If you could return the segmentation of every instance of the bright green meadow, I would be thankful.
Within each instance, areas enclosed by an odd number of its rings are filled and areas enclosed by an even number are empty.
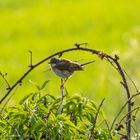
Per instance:
[[[87,47],[105,52],[113,56],[115,54],[119,55],[121,64],[130,76],[135,82],[138,88],[140,88],[140,66],[139,68],[140,60],[139,58],[140,54],[140,0],[120,0],[116,1],[110,0],[0,0],[0,71],[4,73],[8,72],[7,79],[11,85],[28,70],[29,60],[29,50],[32,50],[33,54],[33,65],[49,55],[61,50],[73,47],[76,42],[79,43],[87,42],[88,46]],[[86,52],[77,51],[75,52],[66,53],[61,57],[72,60],[81,60],[77,63],[82,63],[93,60],[96,60],[96,62],[85,67],[85,71],[75,73],[67,82],[65,86],[70,96],[71,95],[80,95],[92,99],[98,104],[105,97],[105,102],[103,108],[107,117],[111,120],[114,115],[115,115],[126,99],[125,91],[120,83],[121,79],[116,70],[106,61],[101,59],[96,56]],[[12,105],[19,102],[24,96],[36,90],[34,85],[32,83],[34,82],[40,85],[46,80],[50,80],[44,91],[57,97],[61,96],[60,87],[60,80],[53,72],[48,70],[50,67],[47,61],[28,75],[23,81],[22,86],[18,88],[15,94],[10,101],[8,105]],[[2,78],[0,78],[0,98],[6,93],[6,85]],[[129,80],[132,93],[135,93],[135,89]],[[139,102],[140,98],[137,97],[137,102]],[[47,70],[47,72],[43,71]]]

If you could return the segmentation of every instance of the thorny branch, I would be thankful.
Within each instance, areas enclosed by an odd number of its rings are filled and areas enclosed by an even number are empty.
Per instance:
[[[11,86],[10,87],[7,92],[4,96],[0,101],[0,105],[5,99],[18,84],[21,83],[28,74],[37,67],[43,63],[47,61],[51,58],[55,56],[61,57],[64,53],[74,51],[84,51],[89,52],[96,55],[102,59],[104,59],[113,65],[114,68],[118,71],[120,76],[121,76],[122,80],[122,82],[121,82],[124,87],[125,90],[127,95],[128,100],[127,102],[128,108],[128,112],[131,112],[131,99],[130,92],[127,81],[125,75],[125,73],[122,68],[119,62],[118,63],[119,57],[116,55],[113,57],[107,54],[100,51],[95,50],[90,48],[81,47],[81,45],[87,45],[87,43],[83,43],[79,44],[77,43],[76,42],[75,47],[63,50],[55,53],[49,56],[44,59],[33,65],[32,62],[32,53],[30,50],[30,66],[28,70]],[[128,114],[127,117],[128,122],[126,127],[127,131],[127,137],[128,135],[127,139],[129,140],[131,135],[131,114]]]
[[[51,58],[55,56],[59,56],[61,53],[61,57],[64,53],[69,52],[79,50],[91,52],[92,53],[98,55],[98,53],[101,51],[97,51],[89,48],[75,47],[74,48],[70,48],[65,50],[60,51],[49,56],[44,59],[33,65],[31,65],[33,66],[29,68],[18,80],[12,85],[8,91],[0,101],[0,105],[5,99],[17,85],[22,82],[27,75],[33,70],[37,67]]]
[[[126,106],[126,104],[127,106],[129,102],[135,97],[139,95],[140,95],[140,92],[137,92],[137,93],[133,95],[126,101],[117,114],[114,119],[112,123],[110,128],[110,132],[111,132],[113,128],[116,121],[120,115],[122,111],[123,111]],[[130,114],[131,116],[131,113],[129,113],[126,115]],[[129,112],[133,111],[131,110],[132,111],[127,111]],[[128,119],[128,118],[127,117],[127,119]],[[131,127],[131,126],[130,125],[130,127]]]
[[[131,98],[130,92],[126,78],[122,68],[121,67],[118,61],[116,60],[118,59],[115,59],[115,63],[117,66],[119,72],[122,78],[123,82],[122,82],[124,87],[126,91],[127,97],[128,99]],[[129,114],[128,113],[127,118],[128,123],[126,124],[127,134],[127,139],[130,140],[131,134],[131,114]],[[131,100],[128,100],[128,112],[132,111],[131,110]]]
[[[131,112],[127,112],[122,118],[119,123],[120,124],[121,124],[123,120],[127,117],[127,115],[131,113],[132,115],[132,112],[137,111],[140,109],[140,105],[139,107],[137,107],[131,110]],[[132,116],[133,121],[135,118],[134,117],[136,116]]]

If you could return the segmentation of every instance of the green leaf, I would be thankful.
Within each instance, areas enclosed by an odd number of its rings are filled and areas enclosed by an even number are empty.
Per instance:
[[[41,87],[40,90],[44,89],[48,82],[50,82],[50,80],[46,80]]]
[[[32,95],[35,93],[31,93],[27,95],[21,100],[20,100],[19,104],[21,105],[22,104]]]
[[[39,99],[40,95],[39,91],[38,93],[37,91],[34,95],[33,93],[32,99],[31,97],[32,101],[37,101]]]
[[[28,81],[33,85],[39,90],[40,90],[40,86],[38,84],[31,80]]]

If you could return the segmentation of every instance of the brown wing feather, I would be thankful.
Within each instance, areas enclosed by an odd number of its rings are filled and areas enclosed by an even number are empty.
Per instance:
[[[59,63],[58,65],[57,63],[57,68],[61,70],[68,70],[70,64],[71,63],[67,60],[62,59]]]
[[[58,69],[62,70],[75,71],[83,70],[82,66],[77,64],[64,59],[61,60],[61,61],[57,66]]]
[[[78,71],[83,70],[82,66],[78,64],[74,63],[71,63],[69,67],[69,70],[74,71]]]

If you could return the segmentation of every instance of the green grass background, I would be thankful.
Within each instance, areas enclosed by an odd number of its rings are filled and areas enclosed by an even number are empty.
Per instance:
[[[140,78],[140,66],[139,68],[140,61],[139,57],[140,53],[140,0],[120,0],[116,1],[110,0],[0,0],[0,71],[9,73],[8,74],[7,78],[12,85],[28,68],[29,62],[29,55],[28,50],[32,50],[33,54],[33,63],[36,63],[47,56],[63,49],[73,47],[74,43],[88,42],[89,46],[88,47],[106,52],[111,55],[118,54],[120,57],[120,62],[139,88]],[[86,97],[91,98],[98,103],[105,97],[106,101],[104,107],[106,114],[109,114],[110,118],[114,115],[126,99],[126,95],[123,88],[119,83],[121,79],[116,71],[106,61],[98,59],[97,57],[90,54],[78,51],[69,53],[63,55],[63,58],[74,60],[83,59],[78,63],[83,63],[95,59],[96,63],[86,66],[85,71],[75,73],[73,77],[70,78],[66,84],[66,87],[70,95],[80,94]],[[41,84],[47,79],[51,80],[46,89],[46,91],[54,95],[60,96],[60,92],[59,88],[60,84],[60,80],[53,72],[49,72],[44,73],[44,70],[49,69],[48,63],[46,62],[35,70],[23,81],[23,85],[18,90],[10,102],[10,105],[16,103],[25,95],[35,90],[35,87],[28,81],[31,80],[40,84]],[[0,80],[0,98],[6,93],[5,86],[6,86],[1,77]],[[131,84],[132,93],[136,92],[135,91]],[[136,98],[137,102],[139,102],[140,98]]]

